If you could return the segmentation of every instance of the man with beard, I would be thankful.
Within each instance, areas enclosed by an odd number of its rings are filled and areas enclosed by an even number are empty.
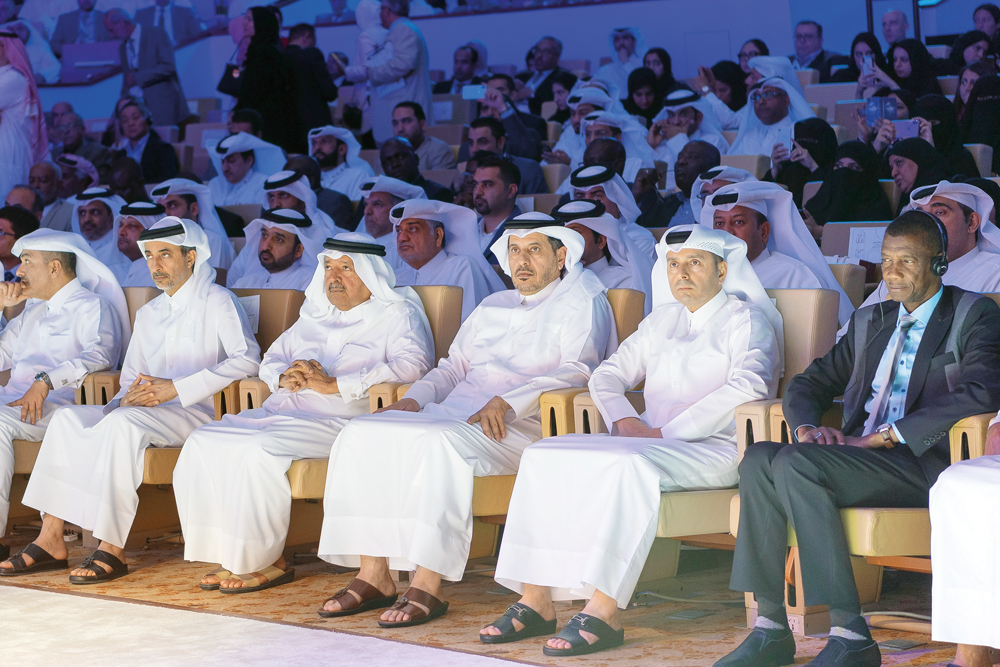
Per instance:
[[[390,215],[391,210],[404,201],[416,199],[427,199],[424,191],[418,187],[384,175],[368,180],[362,187],[363,203],[363,216],[356,230],[369,234],[376,242],[385,248],[385,262],[394,269],[400,268],[401,263],[396,247],[395,227]]]
[[[657,219],[649,221],[655,227],[667,227],[684,224],[697,224],[698,220],[694,215],[691,203],[692,187],[698,176],[719,165],[721,157],[718,149],[710,143],[698,139],[687,143],[678,154],[675,166],[675,182],[679,190],[669,195],[664,199],[663,206],[659,207]]]
[[[228,281],[228,288],[277,289],[291,289],[305,291],[313,276],[326,234],[305,215],[293,209],[275,209],[265,211],[246,227],[247,242],[240,254],[256,254],[256,260],[247,260],[247,270],[235,280]]]
[[[428,198],[449,203],[453,202],[454,197],[449,188],[429,180],[422,176],[419,171],[419,159],[412,147],[406,139],[397,137],[387,140],[380,149],[380,161],[385,175],[422,188],[425,192]]]
[[[485,256],[491,264],[496,264],[497,260],[490,249],[491,245],[504,233],[505,223],[521,213],[516,203],[521,175],[519,169],[509,160],[482,150],[473,157],[477,164],[474,174],[474,206],[477,213],[482,216],[480,231],[481,235],[481,245]]]
[[[117,245],[119,252],[132,262],[126,277],[120,284],[124,287],[155,287],[147,262],[138,244],[139,238],[143,232],[161,219],[166,216],[166,209],[161,205],[148,202],[138,202],[121,207],[119,211]]]
[[[361,200],[361,184],[374,175],[370,166],[359,157],[361,146],[350,130],[327,125],[313,129],[308,133],[312,155],[317,161],[322,171],[321,181],[322,187],[344,194],[353,201]]]

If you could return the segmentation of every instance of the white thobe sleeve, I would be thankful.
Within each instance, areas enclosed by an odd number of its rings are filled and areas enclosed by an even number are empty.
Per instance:
[[[367,397],[369,389],[376,384],[386,382],[409,382],[421,377],[433,364],[433,342],[428,338],[426,328],[414,307],[408,307],[405,316],[395,317],[395,323],[385,335],[387,340],[386,361],[380,361],[371,367],[360,371],[337,376],[338,389],[344,400],[359,400]]]
[[[190,375],[173,381],[179,400],[184,407],[195,405],[217,393],[233,382],[256,375],[259,370],[260,350],[250,326],[246,313],[236,300],[235,296],[230,293],[221,298],[216,315],[220,320],[218,327],[219,337],[218,344],[228,356],[219,363]]]
[[[620,344],[617,351],[597,367],[587,385],[596,406],[609,425],[622,419],[640,416],[625,397],[625,393],[645,377],[649,357],[650,317],[641,322],[637,331]]]
[[[741,322],[730,322],[729,332],[730,372],[726,383],[694,403],[661,428],[662,436],[666,439],[694,441],[710,436],[721,431],[734,420],[734,412],[737,407],[745,403],[765,398],[770,395],[769,389],[775,370],[778,351],[774,332],[771,326],[759,311],[747,310],[740,318]],[[720,335],[706,330],[702,335]]]
[[[259,379],[265,383],[273,394],[277,392],[281,374],[287,370],[295,359],[295,350],[300,348],[301,337],[298,333],[298,327],[295,325],[281,334],[263,356],[258,373]]]
[[[0,333],[0,371],[12,369],[14,364],[13,353],[13,343],[18,340],[23,324],[24,318],[20,317],[16,317],[10,320]]]
[[[108,302],[101,300],[92,300],[79,309],[75,321],[74,334],[79,336],[82,350],[78,357],[65,360],[54,368],[46,371],[54,388],[69,386],[78,387],[87,374],[116,367],[120,354],[120,326],[117,315]]]
[[[430,403],[438,403],[444,400],[457,385],[465,379],[471,367],[471,355],[473,351],[477,328],[480,324],[477,315],[481,315],[482,311],[477,312],[463,322],[448,351],[448,356],[440,359],[436,368],[432,369],[421,379],[413,384],[407,391],[405,397],[415,399],[421,408]]]
[[[592,298],[591,304],[585,305],[574,311],[571,317],[559,322],[558,332],[537,332],[542,336],[556,334],[560,338],[558,366],[549,372],[531,379],[526,383],[503,394],[501,398],[510,405],[517,419],[531,417],[539,412],[539,398],[542,393],[559,389],[585,386],[592,372],[603,360],[606,354],[609,337],[613,337],[614,319],[610,305],[602,293]]]
[[[707,100],[714,110],[723,130],[739,130],[740,120],[739,113],[732,110],[713,93],[710,92],[703,97]]]

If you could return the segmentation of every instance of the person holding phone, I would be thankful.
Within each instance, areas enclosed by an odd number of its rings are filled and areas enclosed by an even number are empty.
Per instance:
[[[876,81],[875,74],[876,68],[884,72],[887,68],[885,59],[879,40],[872,32],[861,32],[853,40],[850,52],[851,56],[847,67],[834,73],[831,77],[831,82],[841,83],[854,82],[859,83],[855,95],[855,99],[867,99],[882,85]]]
[[[797,122],[785,142],[775,142],[771,155],[771,167],[770,176],[773,181],[787,187],[792,194],[797,207],[801,208],[803,191],[806,181],[823,181],[832,168],[838,144],[836,134],[827,122],[816,117]]]

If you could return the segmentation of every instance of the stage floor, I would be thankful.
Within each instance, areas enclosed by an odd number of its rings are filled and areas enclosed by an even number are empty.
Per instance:
[[[320,633],[263,632],[234,627],[233,634],[249,633],[256,641],[241,646],[254,648],[244,664],[263,664],[265,656],[281,656],[279,664],[330,663],[339,649],[353,654],[344,664],[354,664],[357,650],[368,656],[368,664],[410,664],[405,644],[442,649],[426,665],[489,664],[467,654],[540,665],[651,665],[675,667],[706,667],[740,643],[746,635],[743,596],[728,589],[731,554],[723,551],[683,550],[679,577],[691,602],[664,602],[631,608],[622,613],[627,636],[625,647],[587,657],[556,659],[542,655],[543,638],[493,647],[478,642],[478,630],[500,615],[518,597],[495,583],[487,564],[477,563],[462,581],[445,586],[450,609],[446,617],[420,627],[387,631],[376,626],[376,612],[338,619],[320,619],[316,613],[323,600],[350,582],[353,575],[309,556],[297,561],[295,582],[255,594],[229,596],[200,590],[196,583],[212,566],[182,561],[183,546],[163,542],[128,554],[131,575],[107,584],[75,586],[68,583],[66,571],[0,580],[2,586],[198,612],[176,616],[170,633],[163,633],[161,620],[140,618],[147,611],[135,606],[115,605],[113,609],[123,609],[132,626],[117,628],[142,645],[164,644],[158,655],[178,654],[177,664],[192,664],[192,652],[207,635],[221,642],[231,630],[215,628],[216,619],[205,618],[204,614],[389,640],[357,646],[346,637],[331,637],[329,642],[316,643]],[[6,623],[0,645],[10,646],[6,639],[16,639],[21,646],[43,647],[55,640],[49,633],[63,634],[66,627],[96,628],[104,626],[99,607],[81,615],[71,611],[51,617],[54,624]],[[888,610],[930,614],[930,576],[899,572],[893,579],[894,587],[864,611]],[[954,646],[931,642],[929,636],[873,628],[877,641],[901,638],[925,643],[904,651],[883,651],[883,665],[946,665],[954,656]],[[824,637],[800,640],[797,664],[804,664],[824,646]],[[581,606],[561,602],[557,606],[560,628]],[[78,564],[89,552],[76,542],[70,544],[70,565]],[[26,531],[7,536],[15,552],[33,537]],[[33,601],[30,608],[40,612],[45,603]],[[413,664],[424,664],[427,656],[415,655]],[[0,590],[0,599],[14,595],[16,591]],[[703,612],[699,618],[684,618],[689,612]],[[100,647],[90,641],[88,651]],[[126,612],[135,608],[135,619]],[[56,597],[36,596],[42,601]]]

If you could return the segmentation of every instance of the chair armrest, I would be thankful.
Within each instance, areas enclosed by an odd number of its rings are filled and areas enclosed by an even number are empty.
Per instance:
[[[574,398],[574,416],[575,432],[580,433],[608,433],[609,429],[592,398],[589,392],[580,394]],[[630,391],[625,393],[625,397],[630,402],[637,412],[641,414],[645,412],[644,394],[640,391]]]
[[[93,374],[89,374],[81,381],[81,386],[75,389],[75,405],[92,405],[96,404],[96,397]]]
[[[258,378],[249,378],[239,381],[239,400],[241,408],[248,409],[259,408],[269,396],[271,392],[267,384]]]
[[[539,402],[543,438],[569,434],[575,432],[574,425],[574,398],[578,395],[587,391],[586,387],[574,387],[546,392],[541,394]]]
[[[214,395],[215,421],[220,421],[225,414],[237,414],[241,410],[239,398],[240,393],[239,389],[241,380],[236,380]]]
[[[407,386],[402,383],[394,383],[390,382],[377,384],[369,388],[369,392],[370,412],[374,412],[378,409],[385,407],[394,403],[399,399],[399,393],[400,387]]]
[[[768,441],[771,439],[770,420],[771,409],[775,406],[781,407],[781,399],[765,399],[750,402],[737,407],[734,413],[736,428],[738,455],[741,460],[746,448],[756,442]]]
[[[782,404],[779,402],[770,409],[770,437],[771,441],[783,443],[791,443],[793,436],[784,417]],[[838,400],[823,414],[820,425],[840,429],[843,422],[843,402]]]
[[[981,414],[965,418],[957,422],[950,431],[949,436],[951,455],[951,462],[955,463],[963,460],[976,458],[984,455],[989,422],[994,418],[995,414]]]
[[[120,371],[99,371],[88,375],[88,379],[93,382],[93,399],[86,404],[100,406],[108,404],[118,392],[120,389]]]

